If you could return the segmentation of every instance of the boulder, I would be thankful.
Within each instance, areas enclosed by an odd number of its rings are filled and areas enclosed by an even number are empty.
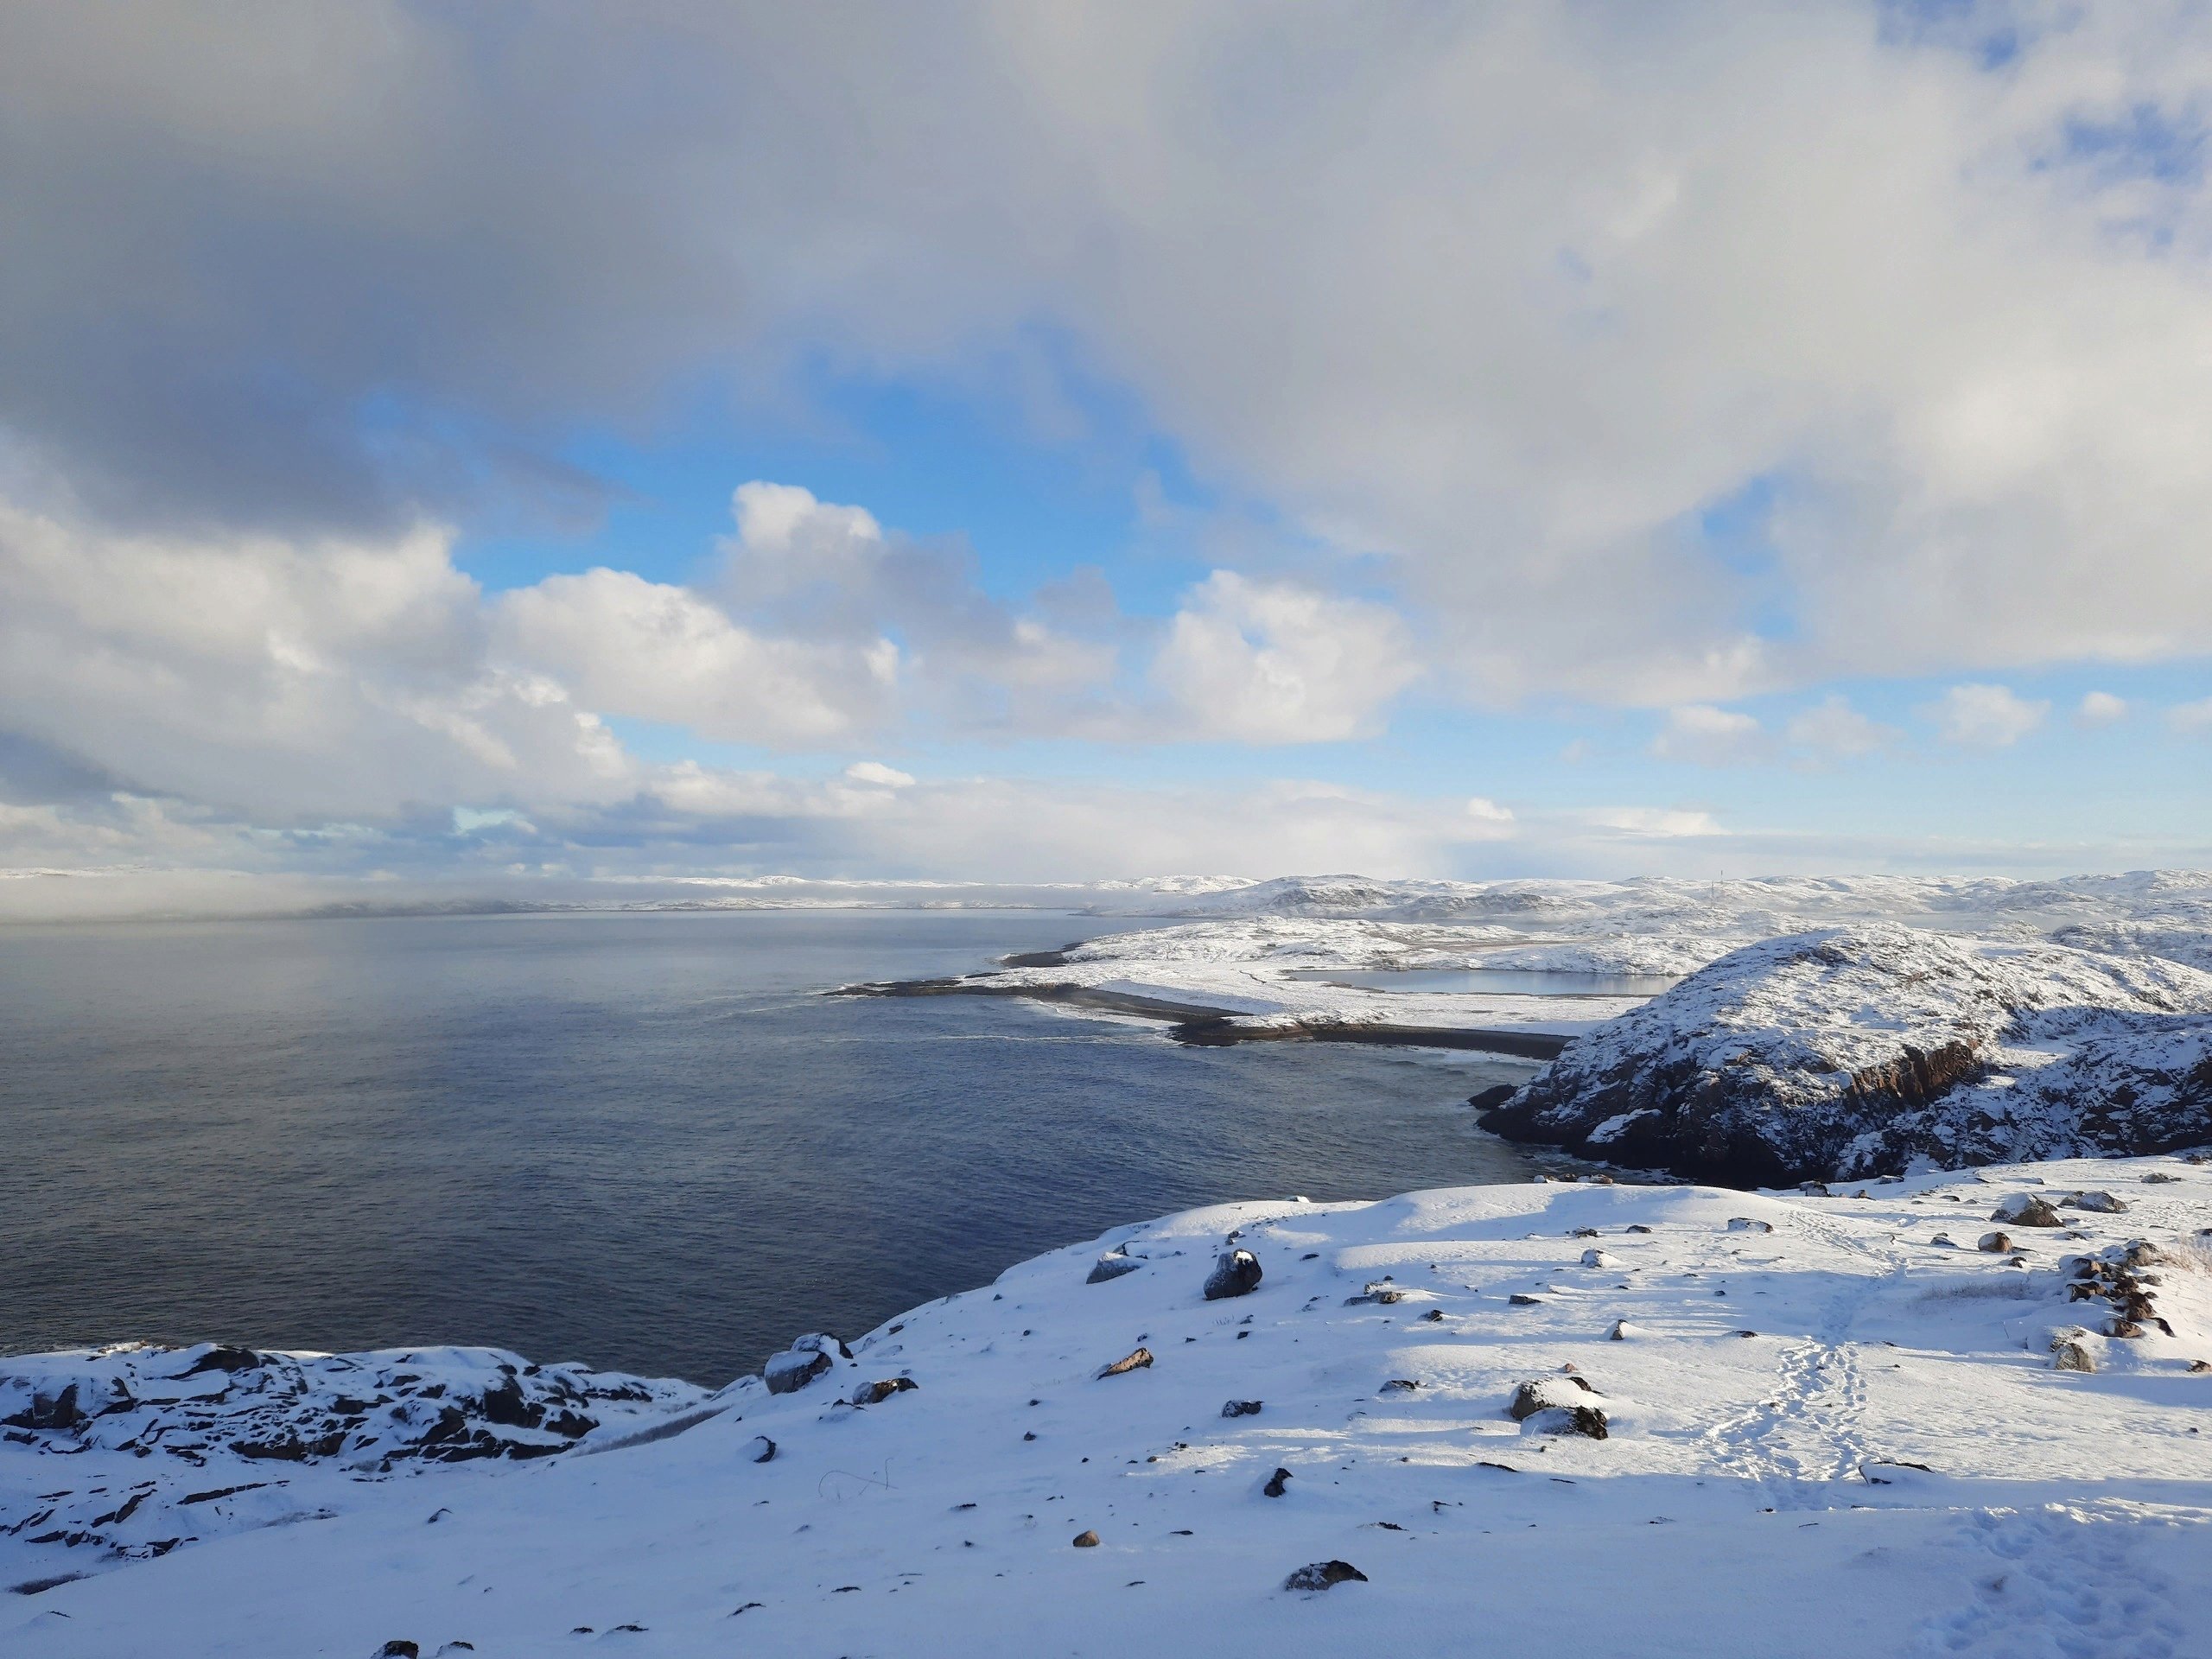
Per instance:
[[[1609,1438],[1609,1421],[1602,1409],[1590,1405],[1572,1405],[1540,1411],[1523,1421],[1524,1432],[1558,1435],[1576,1435],[1600,1440]]]
[[[1586,1268],[1599,1268],[1618,1266],[1618,1259],[1599,1249],[1590,1249],[1584,1251],[1580,1257],[1580,1265]]]
[[[2023,1192],[2008,1195],[1999,1202],[1990,1216],[1991,1220],[2021,1226],[2042,1228],[2056,1228],[2063,1225],[2063,1219],[2046,1200],[2038,1195]]]
[[[1981,1236],[1977,1245],[1979,1250],[1987,1253],[2005,1253],[2012,1249],[2012,1242],[2009,1235],[2002,1231],[1991,1231]]]
[[[796,1339],[790,1349],[770,1358],[764,1366],[762,1376],[771,1393],[779,1395],[794,1392],[831,1369],[838,1359],[851,1359],[850,1349],[839,1339],[826,1333],[812,1333]]]
[[[1287,1591],[1310,1592],[1325,1591],[1338,1584],[1349,1581],[1366,1582],[1368,1576],[1344,1560],[1332,1559],[1325,1561],[1311,1563],[1294,1571],[1286,1579],[1283,1588]]]
[[[1726,1228],[1730,1231],[1757,1231],[1770,1234],[1775,1230],[1770,1223],[1750,1217],[1737,1217],[1729,1218]]]
[[[754,1463],[764,1463],[774,1459],[779,1448],[776,1441],[765,1435],[756,1435],[742,1449],[743,1455]]]
[[[1395,1305],[1403,1300],[1406,1294],[1387,1276],[1382,1281],[1366,1282],[1361,1293],[1345,1299],[1344,1306],[1368,1305]]]
[[[2084,1332],[2076,1332],[2073,1333],[2060,1333],[2052,1338],[2050,1348],[2052,1368],[2056,1370],[2093,1374],[2097,1369],[2093,1356],[2079,1338]]]
[[[1150,1368],[1154,1363],[1154,1357],[1147,1348],[1139,1346],[1123,1357],[1101,1368],[1096,1374],[1096,1379],[1102,1379],[1127,1374],[1139,1369]]]
[[[1545,1410],[1583,1405],[1594,1392],[1586,1381],[1575,1375],[1561,1375],[1524,1381],[1517,1385],[1508,1407],[1508,1414],[1516,1421],[1524,1421]]]
[[[2102,1191],[2090,1191],[2075,1194],[2063,1201],[2067,1206],[2090,1212],[2110,1214],[2124,1213],[2129,1208],[2126,1202],[2109,1192]]]
[[[1245,1401],[1230,1400],[1224,1404],[1221,1414],[1224,1418],[1236,1418],[1259,1414],[1262,1408],[1262,1402],[1256,1400]]]
[[[1086,1529],[1075,1536],[1071,1541],[1072,1547],[1081,1548],[1097,1548],[1101,1541],[1098,1535],[1095,1530]]]
[[[1263,1276],[1260,1262],[1249,1250],[1236,1248],[1222,1254],[1202,1288],[1205,1300],[1211,1300],[1248,1295],[1258,1287]]]
[[[872,1382],[855,1390],[849,1402],[853,1406],[864,1407],[879,1404],[899,1393],[915,1390],[918,1386],[912,1378],[901,1376]]]
[[[1287,1468],[1278,1466],[1262,1489],[1263,1495],[1271,1498],[1278,1498],[1286,1495],[1287,1482],[1294,1477]]]
[[[1108,1281],[1135,1271],[1143,1265],[1142,1262],[1121,1251],[1110,1251],[1099,1255],[1085,1279],[1086,1284],[1097,1284]]]

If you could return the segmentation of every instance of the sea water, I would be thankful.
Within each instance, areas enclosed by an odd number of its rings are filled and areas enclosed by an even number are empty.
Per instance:
[[[327,919],[0,930],[0,1354],[137,1338],[336,1351],[454,1341],[719,1384],[804,1331],[855,1334],[918,1302],[983,1283],[1021,1257],[1160,1212],[1222,1199],[1376,1198],[1416,1187],[1529,1176],[1527,1156],[1475,1129],[1465,1096],[1531,1068],[1485,1057],[1309,1044],[1189,1050],[1153,1027],[991,999],[849,1000],[819,995],[839,983],[957,973],[1127,925],[1032,912],[766,912]]]

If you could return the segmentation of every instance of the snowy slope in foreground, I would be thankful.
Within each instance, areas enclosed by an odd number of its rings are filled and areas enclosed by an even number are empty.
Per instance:
[[[457,1656],[1465,1654],[1605,1656],[2183,1655],[2212,1627],[2212,1168],[2165,1159],[2035,1166],[1896,1182],[1834,1199],[1592,1184],[1447,1189],[1368,1205],[1246,1204],[1191,1211],[1022,1263],[990,1287],[920,1308],[862,1339],[795,1393],[741,1390],[721,1414],[658,1442],[518,1465],[487,1459],[349,1489],[334,1517],[232,1535],[24,1598],[0,1597],[0,1650],[25,1658],[375,1654],[396,1640]],[[1977,1250],[2005,1198],[2109,1188],[2125,1213],[2059,1205],[2060,1228],[2004,1224],[2018,1250]],[[1264,1270],[1250,1295],[1208,1302],[1200,1286],[1232,1239]],[[54,1488],[130,1471],[131,1462],[91,1453],[37,1459]],[[1364,1576],[1317,1592],[1284,1587],[1294,1569],[1338,1560]],[[1564,1403],[1516,1422],[1507,1408],[1523,1382]],[[1606,1439],[1559,1433],[1579,1404],[1603,1412]],[[1087,1283],[1102,1246],[1140,1265]],[[899,1376],[915,1385],[860,1408],[841,1403]],[[2069,1255],[2105,1255],[2094,1280],[2064,1264]],[[1152,1363],[1097,1375],[1141,1346]],[[2145,1335],[2099,1334],[2124,1317]]]

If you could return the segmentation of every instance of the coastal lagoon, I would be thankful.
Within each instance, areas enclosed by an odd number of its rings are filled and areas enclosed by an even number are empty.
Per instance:
[[[497,1344],[534,1357],[721,1383],[804,1329],[854,1334],[919,1302],[986,1281],[1014,1262],[1121,1223],[1216,1199],[1369,1198],[1446,1184],[1526,1179],[1529,1156],[1475,1129],[1465,1097],[1533,1068],[1483,1056],[1311,1044],[1191,1050],[1150,1027],[985,998],[849,1001],[818,995],[843,982],[957,974],[1132,924],[1030,912],[830,911],[360,918],[9,929],[0,939],[0,1353],[141,1338],[340,1351],[440,1341]]]

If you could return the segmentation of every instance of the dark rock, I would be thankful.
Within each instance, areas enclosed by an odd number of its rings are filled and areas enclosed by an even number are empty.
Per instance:
[[[1420,1384],[1415,1379],[1390,1379],[1382,1384],[1380,1392],[1386,1394],[1398,1394],[1409,1393],[1419,1389]]]
[[[1441,1322],[1446,1316],[1442,1309],[1438,1308],[1430,1310],[1421,1316],[1422,1321],[1433,1323]]]
[[[2091,1212],[2111,1214],[2123,1213],[2129,1208],[2126,1202],[2108,1192],[2091,1191],[2075,1194],[2063,1201],[2068,1206]]]
[[[1152,1367],[1154,1358],[1147,1348],[1140,1346],[1125,1357],[1102,1368],[1095,1376],[1098,1379],[1121,1376],[1138,1370]]]
[[[1312,1592],[1325,1591],[1338,1584],[1349,1581],[1367,1582],[1367,1575],[1344,1560],[1332,1559],[1323,1562],[1311,1563],[1294,1571],[1286,1579],[1283,1588],[1287,1591]]]
[[[2043,1197],[2031,1193],[2017,1193],[2000,1200],[1989,1219],[2015,1225],[2042,1228],[2058,1228],[2065,1224],[2057,1212]]]
[[[1082,1548],[1098,1547],[1101,1541],[1098,1535],[1095,1530],[1087,1529],[1076,1535],[1072,1541],[1072,1547]]]
[[[1118,1250],[1100,1255],[1085,1279],[1086,1285],[1106,1282],[1137,1270],[1143,1265],[1142,1261]]]
[[[1772,1224],[1765,1221],[1749,1217],[1738,1217],[1729,1218],[1726,1228],[1730,1231],[1755,1231],[1771,1234],[1774,1230]]]
[[[1262,1410],[1262,1402],[1257,1400],[1247,1401],[1231,1400],[1225,1402],[1220,1414],[1224,1418],[1235,1418],[1258,1414]]]
[[[912,1379],[903,1376],[872,1382],[855,1392],[849,1402],[856,1406],[870,1406],[880,1403],[897,1394],[917,1389],[918,1386]]]
[[[1535,1295],[1522,1293],[1514,1293],[1509,1295],[1508,1301],[1510,1306],[1530,1306],[1541,1305],[1541,1299]]]
[[[30,1407],[1,1421],[15,1428],[54,1431],[64,1431],[76,1427],[87,1420],[78,1402],[78,1385],[72,1382],[56,1396],[49,1397],[35,1394]]]
[[[1468,1103],[1478,1112],[1486,1112],[1503,1106],[1517,1092],[1516,1086],[1510,1084],[1499,1084],[1479,1091],[1469,1098]]]
[[[1977,1245],[1978,1249],[1986,1253],[2008,1253],[2012,1248],[2012,1242],[2009,1235],[2002,1231],[1991,1231],[1981,1236]]]
[[[203,1374],[212,1370],[219,1370],[228,1374],[260,1368],[265,1363],[263,1357],[249,1348],[232,1344],[216,1344],[186,1370],[179,1375],[179,1380]]]
[[[1542,1411],[1581,1404],[1581,1396],[1593,1393],[1587,1382],[1574,1374],[1527,1380],[1518,1384],[1508,1407],[1508,1414],[1516,1421],[1523,1421]]]
[[[1570,1405],[1541,1411],[1525,1421],[1528,1427],[1541,1433],[1577,1435],[1600,1440],[1609,1437],[1608,1419],[1600,1408],[1588,1405]]]
[[[411,1640],[393,1639],[385,1642],[378,1651],[377,1659],[419,1659],[420,1650],[418,1643]]]
[[[1246,1295],[1256,1289],[1262,1281],[1262,1270],[1259,1261],[1250,1251],[1237,1248],[1222,1255],[1205,1284],[1203,1294],[1207,1301]]]
[[[1293,1478],[1291,1471],[1285,1468],[1279,1466],[1262,1488],[1263,1496],[1272,1498],[1278,1498],[1287,1494],[1286,1483]]]
[[[817,1333],[798,1338],[789,1350],[771,1357],[763,1369],[763,1376],[772,1395],[794,1392],[832,1368],[838,1358],[851,1359],[850,1350],[842,1341],[827,1334]]]
[[[1397,1304],[1405,1299],[1405,1293],[1387,1276],[1382,1281],[1367,1282],[1361,1293],[1345,1299],[1344,1306],[1373,1304],[1387,1306]]]
[[[482,1397],[482,1413],[487,1421],[502,1426],[531,1428],[537,1428],[544,1418],[545,1407],[525,1400],[518,1381],[510,1376],[502,1383],[485,1389]]]
[[[757,1435],[746,1446],[745,1453],[750,1461],[761,1464],[772,1460],[778,1453],[778,1443],[766,1435]]]

